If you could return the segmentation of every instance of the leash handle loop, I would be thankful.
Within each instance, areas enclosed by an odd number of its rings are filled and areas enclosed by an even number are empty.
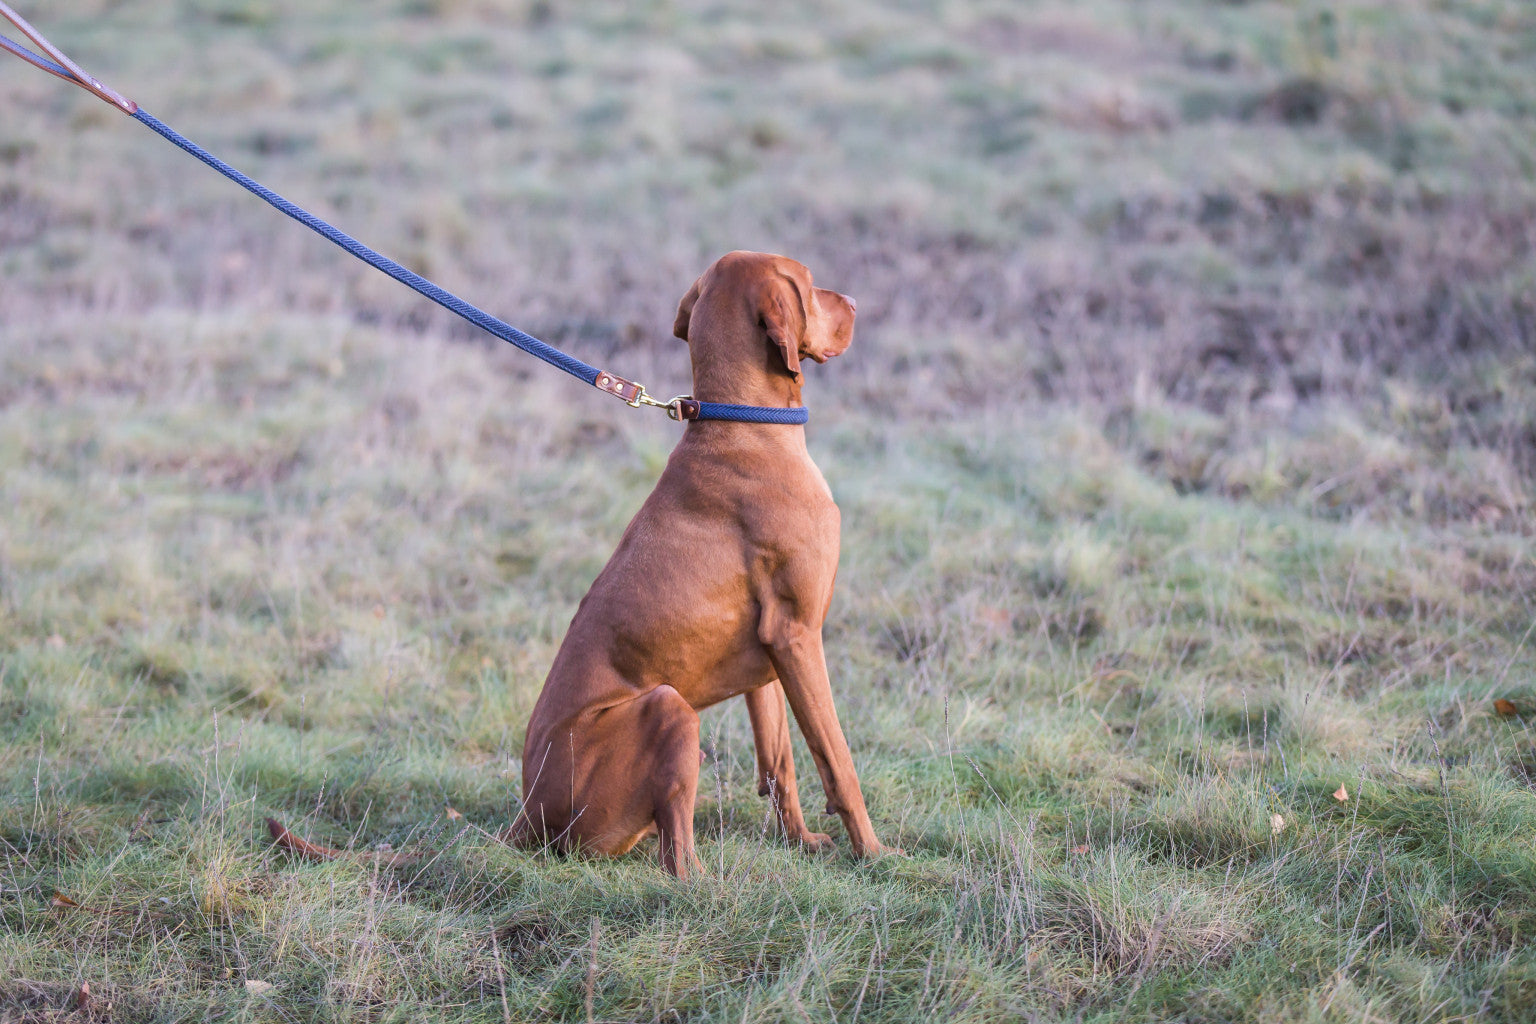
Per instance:
[[[0,0],[0,14],[13,24],[23,35],[47,55],[51,62],[31,53],[26,48],[0,37],[0,44],[17,56],[54,75],[79,86],[130,115],[139,110],[136,103],[118,93],[87,73],[50,42],[7,3]]]

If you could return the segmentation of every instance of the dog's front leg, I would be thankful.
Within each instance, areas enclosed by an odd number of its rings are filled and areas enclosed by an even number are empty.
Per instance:
[[[783,834],[791,843],[800,843],[815,851],[833,845],[830,836],[810,831],[804,819],[798,795],[784,691],[776,680],[745,694],[754,737],[759,775],[759,795],[768,796],[772,802]]]
[[[856,855],[874,856],[887,851],[876,838],[866,809],[849,748],[834,707],[820,629],[789,618],[765,627],[763,639],[786,696],[821,777],[827,800],[827,812],[840,815]]]

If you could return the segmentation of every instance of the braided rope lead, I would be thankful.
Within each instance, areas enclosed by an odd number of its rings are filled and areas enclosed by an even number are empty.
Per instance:
[[[600,370],[549,345],[483,311],[372,249],[257,182],[187,139],[140,107],[133,117],[172,143],[260,198],[281,212],[314,231],[361,260],[490,333],[594,386]]]

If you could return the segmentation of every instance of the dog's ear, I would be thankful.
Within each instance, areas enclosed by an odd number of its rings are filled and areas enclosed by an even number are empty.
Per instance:
[[[803,382],[800,366],[800,353],[807,325],[807,318],[803,294],[798,283],[786,275],[779,274],[763,289],[759,303],[759,313],[762,325],[769,339],[778,348],[787,371],[797,384]]]
[[[679,304],[673,327],[675,337],[687,341],[692,311],[700,295],[700,283],[702,279],[696,280],[682,299]]]

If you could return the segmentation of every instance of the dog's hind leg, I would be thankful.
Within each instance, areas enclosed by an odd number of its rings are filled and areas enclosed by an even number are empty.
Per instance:
[[[798,793],[784,692],[779,682],[775,680],[745,694],[756,748],[760,795],[770,797],[783,835],[792,843],[801,843],[814,850],[830,847],[833,842],[830,836],[810,831],[804,819]]]
[[[637,776],[648,782],[659,843],[659,857],[662,867],[681,879],[695,862],[693,818],[701,760],[699,742],[699,721],[697,713],[677,691],[668,685],[661,685],[636,702],[643,719],[638,732],[630,734],[640,738],[645,764],[636,764]]]
[[[694,860],[693,815],[700,767],[698,714],[672,686],[661,685],[623,702],[579,715],[546,743],[550,752],[528,788],[523,815],[511,838],[524,844],[534,834],[561,847],[609,857],[625,853],[653,829],[659,834],[661,866],[682,879]]]

